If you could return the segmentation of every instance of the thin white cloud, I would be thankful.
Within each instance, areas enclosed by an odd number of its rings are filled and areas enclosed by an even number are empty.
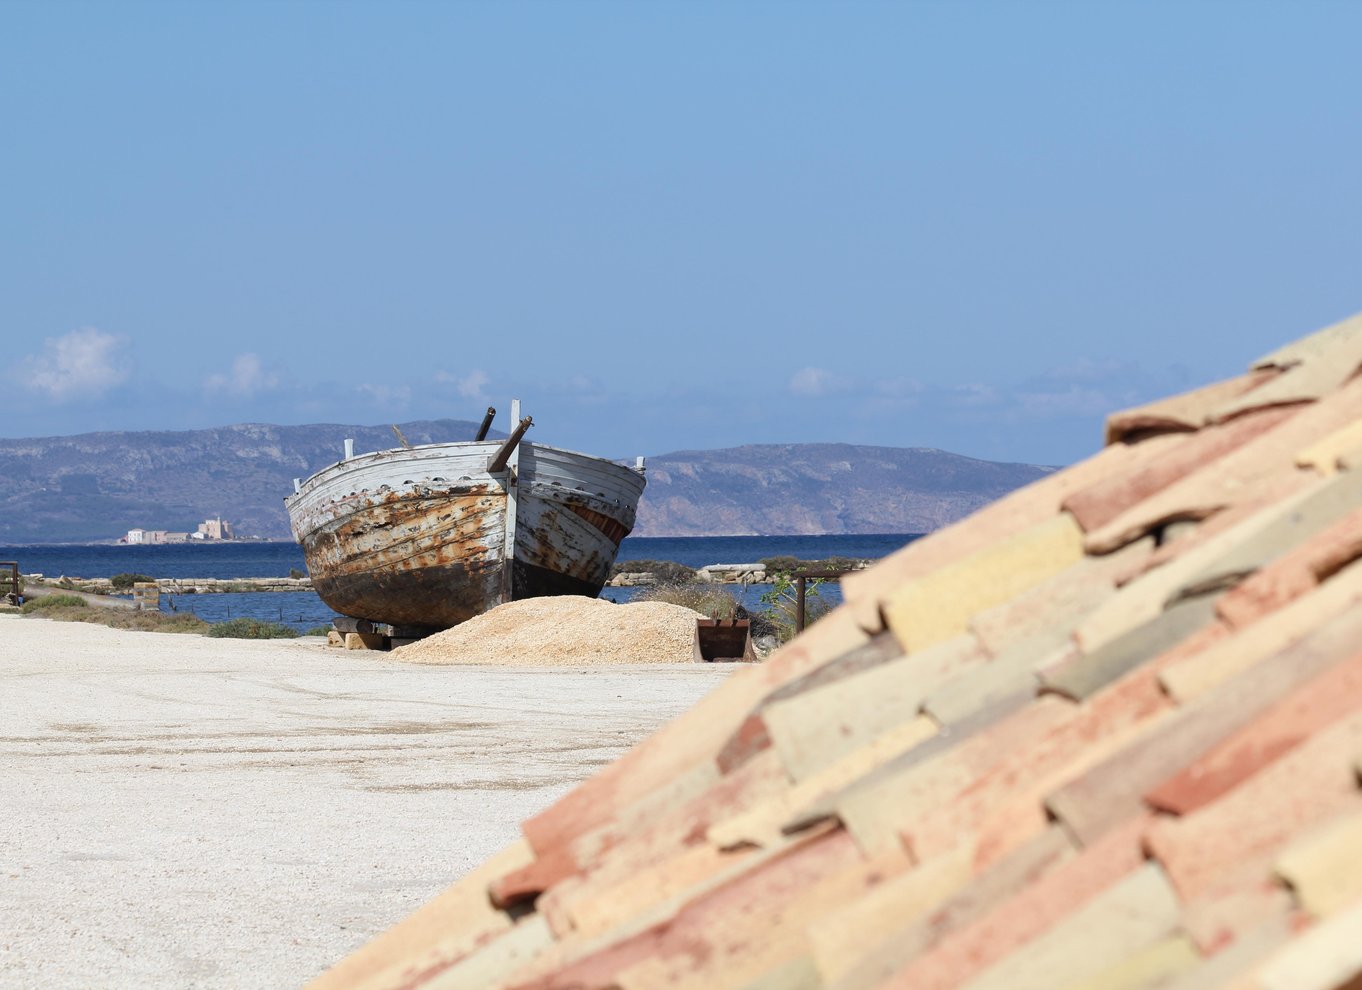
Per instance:
[[[819,397],[845,390],[846,380],[823,368],[807,367],[796,372],[791,378],[788,384],[789,391],[797,396],[808,397]]]
[[[490,378],[486,372],[480,369],[474,369],[467,374],[461,376],[442,371],[435,372],[435,380],[440,383],[453,384],[457,392],[461,397],[477,399],[486,399],[484,388],[490,383]]]
[[[204,381],[205,389],[210,393],[231,395],[237,397],[251,397],[261,392],[271,390],[279,385],[279,376],[274,372],[266,370],[260,357],[253,353],[242,353],[235,358],[229,371],[208,376]]]
[[[97,398],[127,380],[131,372],[131,360],[126,351],[130,341],[126,337],[104,332],[92,327],[85,327],[55,338],[46,338],[43,353],[25,358],[20,364],[19,381],[31,391],[42,393],[57,402],[79,399]]]
[[[392,409],[398,409],[405,408],[410,402],[412,392],[410,386],[404,385],[393,386],[381,384],[364,383],[356,386],[356,390],[368,396],[377,406]]]

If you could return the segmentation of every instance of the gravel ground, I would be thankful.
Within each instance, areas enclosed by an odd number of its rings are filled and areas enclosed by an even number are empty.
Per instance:
[[[254,642],[114,630],[0,613],[0,988],[272,988],[298,986],[421,904],[515,838],[519,824],[725,679],[732,668],[687,664],[558,668],[437,667],[396,663],[383,654],[326,649],[319,640]]]

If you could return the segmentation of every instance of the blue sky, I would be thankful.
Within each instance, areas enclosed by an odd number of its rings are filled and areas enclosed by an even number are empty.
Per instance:
[[[0,2],[0,308],[2,437],[197,427],[242,422],[381,424],[423,418],[472,418],[519,395],[541,441],[619,457],[762,442],[830,441],[942,448],[990,459],[1066,464],[1098,449],[1105,412],[1241,372],[1259,354],[1362,308],[1362,93],[1354,68],[1362,5],[1339,3],[357,3]]]

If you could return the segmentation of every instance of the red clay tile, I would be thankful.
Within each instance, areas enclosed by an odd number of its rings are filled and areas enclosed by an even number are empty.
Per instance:
[[[1097,557],[1088,556],[1059,574],[1000,605],[977,613],[970,619],[970,628],[988,652],[997,658],[1023,641],[1041,638],[1066,638],[1080,618],[1114,593],[1114,576],[1139,566],[1153,550],[1153,540],[1137,542],[1115,553]]]
[[[1208,385],[1182,394],[1111,414],[1106,421],[1106,443],[1111,444],[1122,441],[1132,436],[1157,431],[1197,430],[1208,422],[1211,411],[1224,403],[1256,388],[1280,374],[1280,368],[1254,369],[1242,376]]]
[[[822,882],[856,870],[865,863],[848,835],[841,829],[823,833],[684,905],[671,916],[619,942],[612,943],[540,977],[516,985],[514,990],[565,990],[569,988],[605,988],[618,985],[623,973],[650,960],[678,973],[741,965],[761,971],[764,967],[798,955],[803,943],[798,930],[788,931],[774,925],[770,905],[779,904],[790,911],[800,903],[809,911],[808,896]]]
[[[835,798],[836,813],[866,852],[874,853],[890,845],[900,846],[899,831],[927,815],[946,810],[947,804],[1014,754],[1026,752],[1049,732],[1070,720],[1074,705],[1056,698],[1042,698],[959,740],[943,737],[943,748],[933,752],[930,742],[919,748],[931,755],[910,752],[909,758],[889,763]],[[920,860],[938,851],[934,846],[931,852],[914,851]]]
[[[1295,468],[1296,454],[1310,441],[1362,416],[1362,379],[1355,379],[1329,397],[1305,406],[1281,422],[1206,466],[1145,499],[1107,524],[1088,534],[1086,544],[1090,552],[1105,552],[1125,544],[1174,519],[1201,519],[1244,501],[1283,497],[1318,479],[1314,472]]]
[[[1105,448],[1093,457],[1043,478],[984,507],[968,518],[913,542],[868,570],[849,575],[841,580],[844,596],[849,603],[867,599],[877,602],[906,582],[915,579],[981,550],[1005,538],[1048,520],[1059,513],[1061,503],[1072,493],[1090,485],[1110,472],[1126,470],[1135,464],[1151,461],[1158,456],[1161,445],[1142,443],[1131,445],[1121,444]]]
[[[1272,656],[1176,712],[1126,747],[1052,793],[1047,799],[1047,807],[1085,845],[1145,807],[1142,795],[1179,771],[1305,681],[1348,656],[1340,645],[1355,636],[1362,642],[1362,614],[1341,616],[1318,631],[1314,636]],[[1175,650],[1144,667],[1139,673],[1154,676],[1182,655]],[[1204,634],[1208,639],[1217,634],[1212,626]],[[1225,649],[1234,641],[1226,638]]]
[[[1076,857],[1060,865],[970,923],[948,934],[930,950],[912,959],[881,986],[883,990],[952,990],[965,985],[968,981],[1051,927],[1143,865],[1144,859],[1138,839],[1149,823],[1143,816],[1114,831]]]
[[[931,949],[952,933],[965,928],[1076,856],[1076,852],[1061,827],[1051,826],[1044,832],[976,876],[962,889],[924,917],[914,919],[871,950],[849,970],[844,980],[837,983],[838,987],[877,987],[917,956]]]
[[[759,710],[747,716],[714,759],[720,774],[728,774],[772,745],[771,737],[765,721]]]
[[[1234,627],[1241,628],[1255,622],[1264,614],[1280,608],[1289,602],[1313,591],[1319,582],[1362,555],[1362,508],[1359,508],[1309,539],[1226,594],[1218,606],[1220,616]]]
[[[1077,654],[1042,672],[1040,678],[1042,689],[1076,700],[1084,700],[1136,667],[1143,666],[1177,648],[1210,627],[1215,620],[1213,597],[1205,596],[1175,603],[1151,620],[1087,652]]]
[[[522,831],[538,855],[558,865],[571,860],[569,850],[579,838],[610,822],[622,810],[703,763],[711,763],[742,722],[767,694],[869,640],[845,607],[824,618],[760,666],[749,667],[734,674],[727,682],[606,769],[575,788],[551,807],[523,822]],[[554,876],[560,875],[564,867],[556,865]]]
[[[1217,879],[1244,861],[1277,853],[1299,830],[1347,807],[1356,797],[1357,780],[1350,761],[1362,744],[1362,714],[1354,714],[1311,737],[1213,803],[1181,818],[1161,818],[1150,826],[1144,841],[1151,854],[1162,862],[1182,897],[1190,901],[1212,889]]]
[[[910,816],[900,833],[915,860],[920,862],[947,851],[967,836],[974,837],[976,862],[981,869],[996,861],[1046,827],[1044,796],[1060,782],[1076,777],[1172,708],[1152,673],[1141,671],[1079,705],[1059,703],[1062,719],[1023,745],[1006,746],[993,744],[1009,733],[1006,723],[980,735],[973,745],[994,748],[992,765],[980,765],[957,792],[928,803]],[[1035,704],[1045,705],[1044,697]]]
[[[1067,498],[1062,506],[1073,514],[1085,531],[1089,532],[1109,523],[1122,513],[1189,474],[1204,469],[1219,458],[1280,423],[1298,411],[1298,407],[1275,407],[1250,413],[1224,424],[1204,429],[1184,437],[1157,460],[1120,475],[1107,477]]]
[[[1245,725],[1169,779],[1147,792],[1144,799],[1154,808],[1173,814],[1186,815],[1212,802],[1328,725],[1362,708],[1362,643],[1357,655],[1323,672]]]
[[[1270,860],[1264,856],[1233,866],[1219,876],[1197,896],[1183,905],[1183,927],[1200,950],[1212,956],[1225,951],[1238,942],[1275,923],[1284,924],[1296,911],[1292,896],[1272,875]]]
[[[1145,558],[1132,561],[1132,565],[1113,576],[1117,587],[1121,587],[1147,573],[1174,562],[1184,555],[1192,553],[1204,544],[1241,523],[1269,505],[1268,499],[1264,498],[1257,500],[1248,500],[1217,512],[1206,518],[1194,523],[1188,523],[1192,527],[1190,531],[1169,542],[1159,545]]]

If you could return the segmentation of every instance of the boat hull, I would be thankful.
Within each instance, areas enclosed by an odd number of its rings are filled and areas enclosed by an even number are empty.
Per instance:
[[[496,442],[433,445],[361,455],[316,473],[286,502],[296,538],[302,546],[316,592],[326,604],[341,614],[377,622],[431,629],[448,628],[485,611],[508,598],[505,571],[510,567],[509,599],[561,594],[599,595],[622,539],[631,529],[644,480],[638,472],[596,457],[523,442],[517,471],[488,474],[483,468]],[[515,502],[515,539],[507,541],[507,518],[512,495]],[[515,548],[508,564],[507,542]]]

